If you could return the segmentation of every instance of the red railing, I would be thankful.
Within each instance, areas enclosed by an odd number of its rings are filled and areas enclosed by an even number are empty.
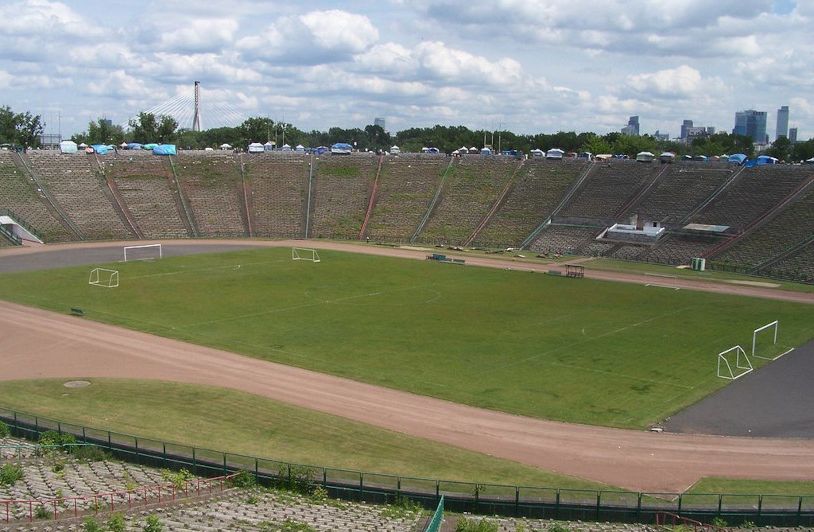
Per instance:
[[[182,487],[169,483],[145,485],[129,490],[122,490],[75,497],[29,499],[0,499],[0,507],[4,512],[4,520],[7,524],[12,520],[11,509],[16,506],[27,506],[27,519],[33,522],[38,507],[46,508],[53,519],[68,517],[76,518],[80,516],[105,510],[113,511],[126,508],[130,509],[135,506],[142,506],[154,503],[171,502],[179,498],[209,494],[216,490],[222,492],[228,480],[239,474],[235,473],[229,475],[204,479],[198,478],[184,482]]]

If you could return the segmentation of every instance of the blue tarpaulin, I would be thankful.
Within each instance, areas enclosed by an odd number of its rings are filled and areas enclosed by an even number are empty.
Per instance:
[[[734,154],[729,156],[728,160],[730,163],[739,164],[737,165],[743,164],[745,160],[746,162],[747,156],[744,154],[738,153],[740,154]]]
[[[162,144],[154,147],[152,151],[154,155],[176,155],[176,146],[171,144]]]
[[[91,146],[96,153],[102,155],[106,155],[109,151],[109,147],[106,145],[96,144]]]
[[[127,144],[127,149],[130,150],[141,150],[142,148],[142,144],[133,142]]]

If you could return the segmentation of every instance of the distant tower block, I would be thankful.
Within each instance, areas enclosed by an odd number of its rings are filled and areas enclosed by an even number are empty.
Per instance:
[[[200,106],[200,81],[194,81],[194,115],[192,129],[194,131],[201,131]]]

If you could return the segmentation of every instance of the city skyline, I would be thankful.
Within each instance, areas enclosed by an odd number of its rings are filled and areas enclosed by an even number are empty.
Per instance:
[[[193,80],[201,80],[202,127],[216,126],[218,116],[208,108],[229,107],[244,117],[265,116],[306,129],[365,126],[375,117],[385,118],[391,131],[442,124],[489,130],[505,129],[520,133],[549,133],[561,130],[617,132],[631,116],[639,115],[641,133],[666,131],[674,138],[684,118],[728,132],[733,112],[749,108],[773,111],[787,104],[801,140],[813,136],[814,108],[810,78],[800,74],[814,68],[814,54],[807,45],[809,28],[814,20],[814,3],[791,0],[726,0],[712,4],[700,0],[670,1],[511,0],[458,2],[447,0],[388,1],[380,3],[316,1],[307,5],[243,0],[223,5],[180,0],[169,3],[147,0],[137,11],[124,2],[15,0],[0,5],[0,86],[5,106],[42,115],[51,133],[59,128],[66,136],[86,129],[88,122],[104,116],[121,125],[139,112],[183,95],[193,97]]]

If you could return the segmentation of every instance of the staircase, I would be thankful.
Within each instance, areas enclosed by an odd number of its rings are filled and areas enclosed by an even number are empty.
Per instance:
[[[424,216],[410,239],[410,243],[414,243],[424,228],[437,204],[438,204],[446,179],[453,166],[454,158],[451,158],[447,168],[442,175],[434,197],[432,199]]]
[[[463,246],[466,247],[470,245],[476,239],[479,234],[488,224],[505,202],[516,181],[516,177],[519,172],[525,165],[526,161],[524,160],[517,166],[503,189],[493,205],[469,237],[464,241]]]
[[[368,206],[362,226],[359,235],[359,240],[362,240],[365,236],[367,231],[367,227],[370,217],[375,206],[379,184],[379,180],[382,168],[384,157],[384,155],[380,155],[376,175],[373,184]]]

